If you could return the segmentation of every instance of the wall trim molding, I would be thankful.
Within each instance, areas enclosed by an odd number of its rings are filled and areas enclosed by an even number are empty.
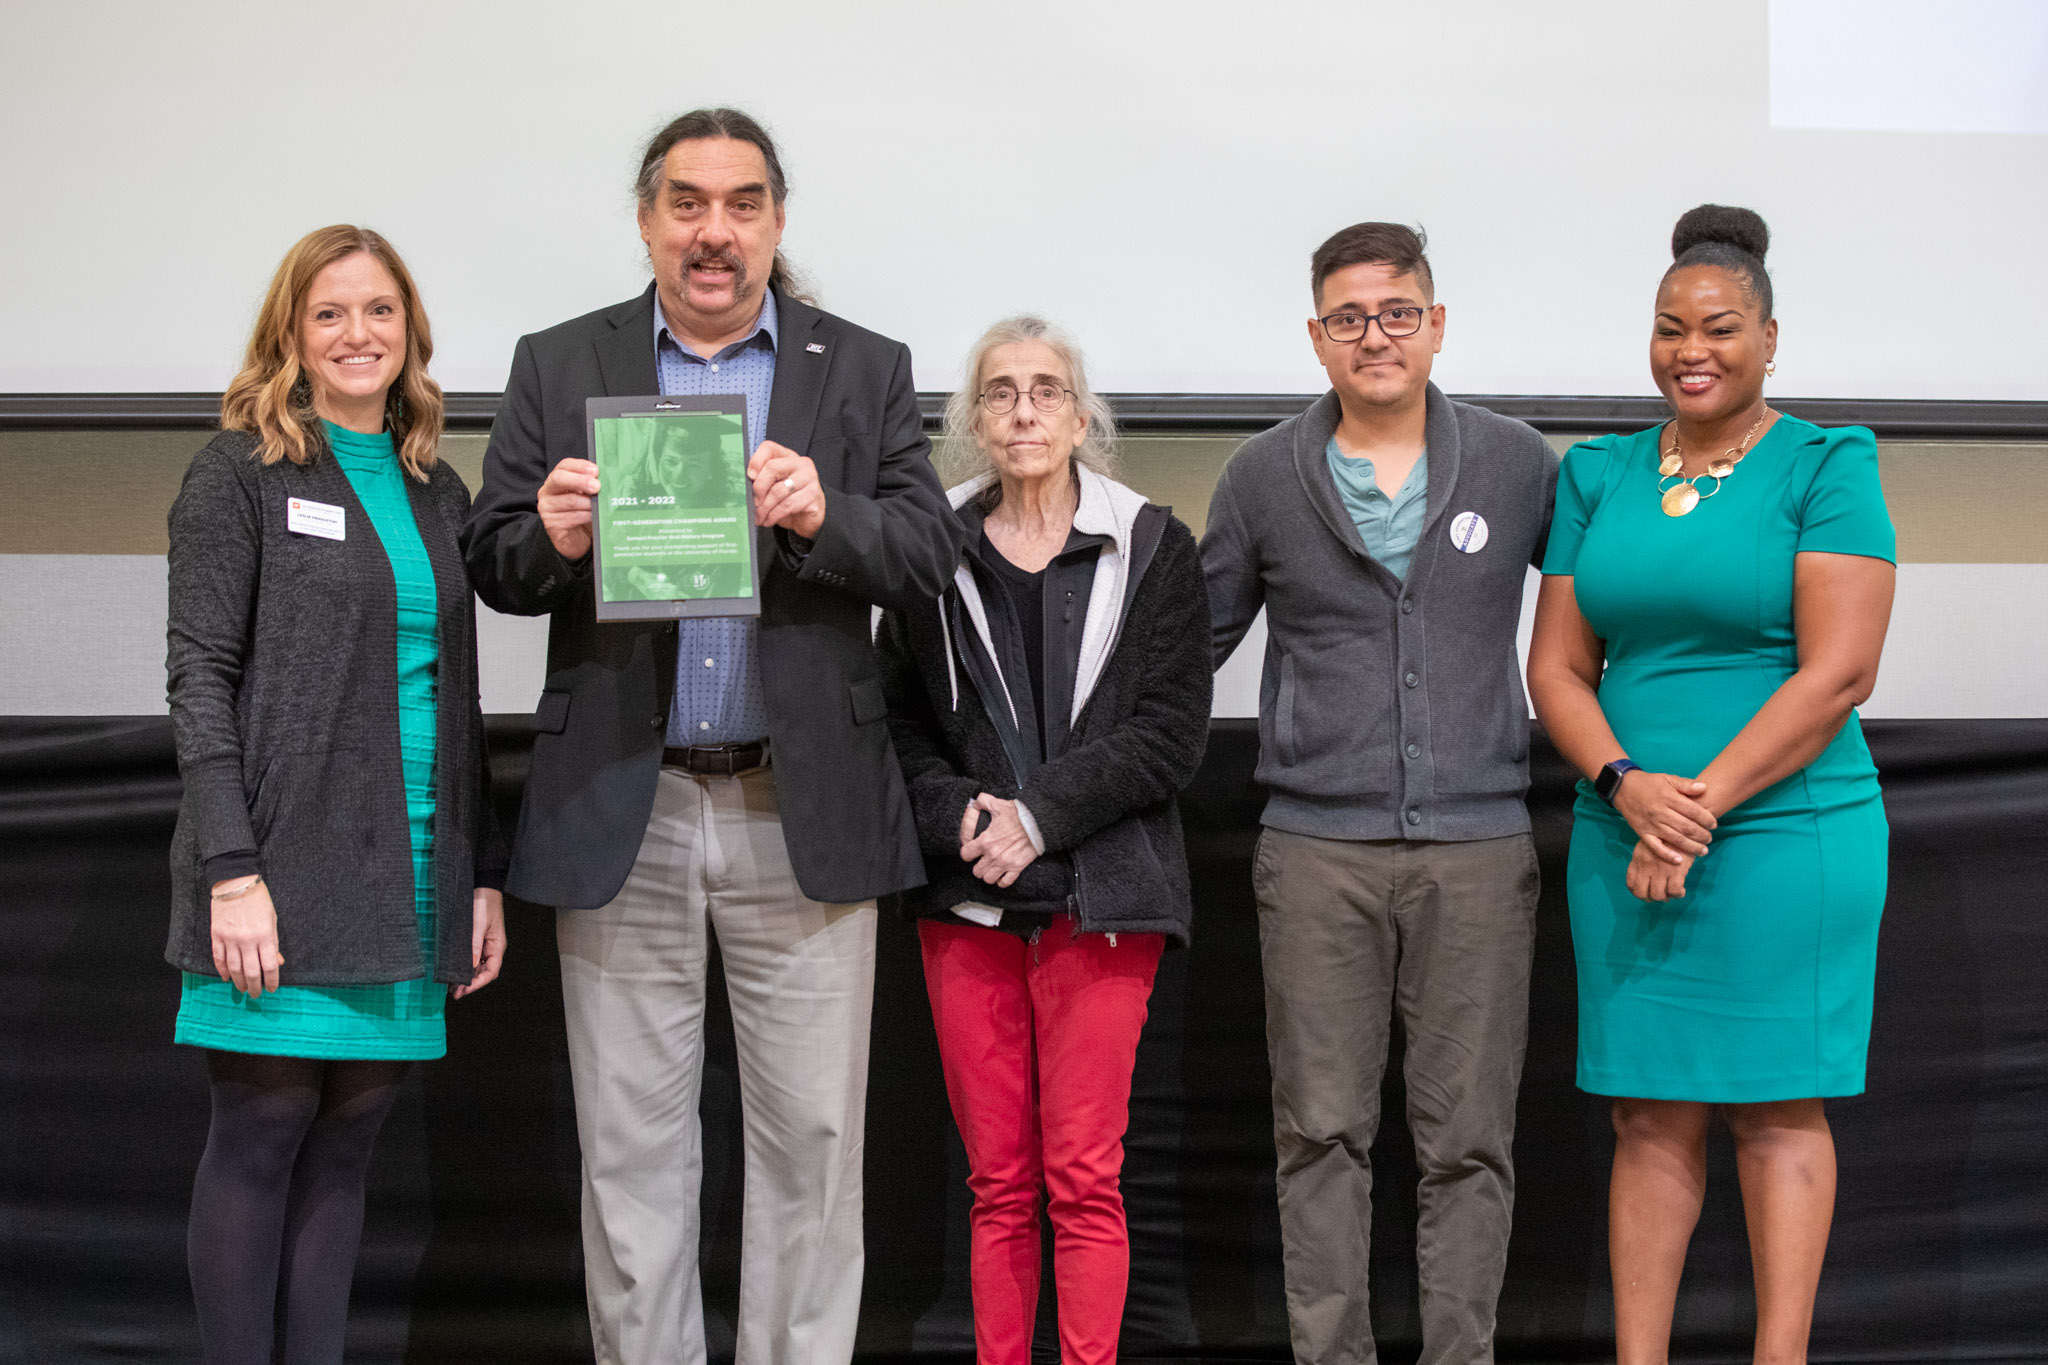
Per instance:
[[[1774,398],[1775,406],[1823,426],[1861,424],[1886,439],[2048,441],[2048,400],[1999,400]],[[217,421],[218,393],[0,393],[0,430],[135,429],[212,429]],[[1123,430],[1130,435],[1247,435],[1270,427],[1302,411],[1316,395],[1125,393],[1108,395]],[[1640,429],[1666,418],[1668,410],[1660,398],[1562,395],[1453,395],[1462,400],[1526,422],[1544,432],[1593,434]],[[449,393],[446,423],[450,431],[469,434],[487,432],[501,397],[497,392]],[[937,431],[946,394],[919,394],[926,430]]]

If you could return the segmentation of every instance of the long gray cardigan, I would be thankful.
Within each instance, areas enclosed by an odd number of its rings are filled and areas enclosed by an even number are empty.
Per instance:
[[[276,908],[285,984],[369,984],[423,976],[400,745],[396,661],[396,591],[388,557],[346,475],[324,449],[305,465],[259,463],[253,435],[224,431],[195,456],[169,515],[168,696],[184,792],[171,849],[173,901],[167,960],[187,971],[211,974],[210,887],[239,870],[261,870]],[[466,486],[444,460],[425,483],[406,478],[410,504],[436,580],[438,628],[434,866],[438,908],[435,980],[460,984],[471,979],[472,889],[502,883],[505,854],[491,810],[477,679],[473,600],[456,538],[470,504]],[[296,497],[344,509],[344,540],[290,532],[287,503]]]

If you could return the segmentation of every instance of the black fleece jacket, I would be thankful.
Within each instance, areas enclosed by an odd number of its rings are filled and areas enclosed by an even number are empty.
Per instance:
[[[1079,932],[1159,932],[1181,947],[1189,941],[1192,907],[1176,794],[1192,779],[1206,748],[1212,689],[1206,591],[1193,535],[1165,509],[1147,505],[1139,519],[1157,527],[1156,549],[1137,568],[1111,655],[1064,743],[1022,780],[973,680],[964,652],[981,648],[971,629],[942,628],[942,619],[964,623],[957,584],[926,609],[886,612],[878,630],[877,650],[894,746],[905,776],[926,865],[927,886],[904,894],[903,907],[914,916],[940,916],[969,901],[1020,914],[1072,913]],[[959,826],[968,804],[980,793],[1024,801],[1045,840],[1046,851],[1007,889],[981,882],[959,855]],[[1046,669],[1074,667],[1070,654],[1048,652]],[[948,639],[957,654],[949,675]]]

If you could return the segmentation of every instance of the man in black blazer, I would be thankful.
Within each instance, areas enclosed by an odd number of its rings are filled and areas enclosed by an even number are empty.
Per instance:
[[[705,1350],[697,1274],[698,1106],[708,941],[719,941],[739,1044],[747,1160],[738,1359],[827,1363],[851,1358],[862,1271],[861,1160],[877,897],[923,880],[915,829],[886,726],[870,631],[871,605],[910,609],[937,598],[959,559],[958,531],[929,462],[906,348],[816,309],[792,292],[779,250],[786,186],[773,142],[752,118],[723,108],[684,114],[649,143],[639,183],[639,221],[656,277],[647,294],[520,340],[463,545],[479,596],[504,613],[551,615],[547,678],[507,890],[558,909],[558,933],[584,1174],[585,1268],[598,1361],[609,1365],[702,1361]],[[747,392],[762,575],[760,617],[652,624],[597,623],[590,578],[590,510],[598,473],[587,459],[584,402],[589,396]]]

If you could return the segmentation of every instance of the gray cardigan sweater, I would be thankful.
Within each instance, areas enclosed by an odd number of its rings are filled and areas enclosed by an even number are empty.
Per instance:
[[[1260,756],[1256,776],[1269,792],[1262,823],[1288,832],[1333,839],[1477,840],[1526,831],[1528,709],[1515,646],[1527,567],[1541,564],[1560,461],[1541,436],[1527,425],[1447,398],[1432,384],[1427,391],[1428,482],[1424,528],[1405,583],[1368,554],[1329,473],[1325,451],[1340,416],[1337,396],[1328,392],[1303,414],[1247,441],[1228,463],[1211,503],[1201,552],[1211,606],[1213,662],[1222,664],[1264,606],[1268,630],[1260,697]]]
[[[388,557],[346,475],[324,449],[305,465],[258,463],[252,435],[224,431],[195,456],[170,513],[168,679],[170,711],[184,791],[171,849],[173,905],[166,959],[184,970],[211,974],[210,887],[254,853],[277,910],[284,984],[369,984],[422,976],[398,720],[395,587]],[[460,476],[443,460],[424,484],[407,477],[409,501],[434,574],[438,606],[434,869],[438,906],[436,980],[465,984],[470,978],[473,886],[502,884],[506,857],[490,807],[477,677],[473,600],[456,539],[470,502]],[[294,497],[343,508],[345,538],[334,540],[288,530],[288,502]]]

